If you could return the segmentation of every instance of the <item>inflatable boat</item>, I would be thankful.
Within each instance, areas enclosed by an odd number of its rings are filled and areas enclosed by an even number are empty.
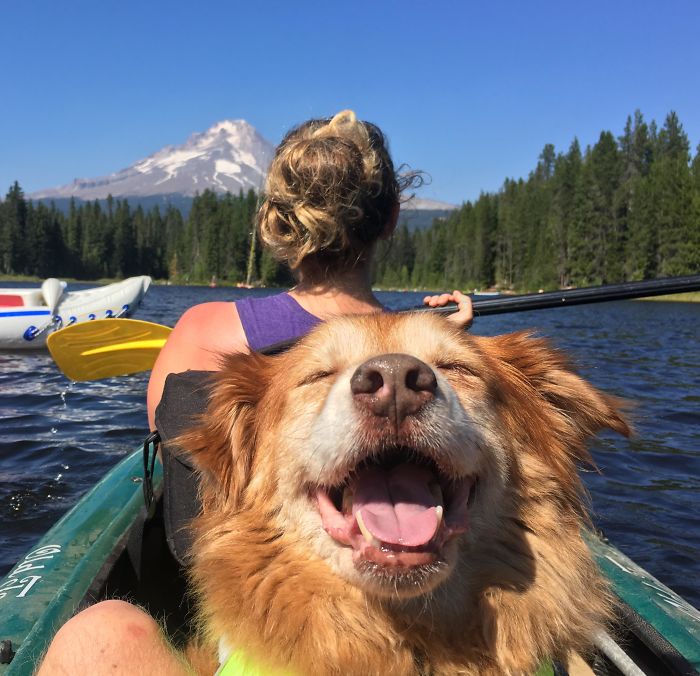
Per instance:
[[[114,317],[129,317],[138,307],[152,282],[149,276],[137,276],[111,284],[82,290],[66,291],[66,283],[53,278],[46,279],[40,288],[0,288],[0,349],[12,350],[45,348],[47,336],[65,326],[99,318]]]

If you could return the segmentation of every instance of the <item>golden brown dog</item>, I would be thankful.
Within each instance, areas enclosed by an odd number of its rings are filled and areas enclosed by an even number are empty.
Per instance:
[[[192,578],[198,597],[206,643],[214,648],[222,638],[264,666],[283,667],[298,675],[529,674],[546,657],[561,658],[572,650],[585,650],[610,613],[607,590],[580,535],[587,518],[576,463],[587,460],[586,440],[604,427],[629,434],[617,400],[598,391],[573,372],[566,359],[544,341],[522,333],[490,338],[473,337],[453,329],[441,318],[418,314],[341,318],[321,326],[285,354],[275,357],[237,355],[227,358],[202,424],[181,440],[202,474],[203,513],[197,520]]]

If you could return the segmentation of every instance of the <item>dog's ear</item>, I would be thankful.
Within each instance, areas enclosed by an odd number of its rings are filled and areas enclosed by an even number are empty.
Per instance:
[[[200,474],[202,496],[205,502],[210,495],[236,505],[249,479],[254,454],[257,420],[257,404],[265,392],[272,358],[255,353],[247,354],[239,353],[223,357],[221,369],[214,377],[212,389],[207,409],[196,426],[176,439],[175,443],[189,455]]]
[[[541,418],[538,426],[547,426],[542,432],[551,438],[552,434],[567,447],[567,452],[578,460],[591,461],[585,449],[587,439],[606,427],[628,437],[632,433],[624,412],[631,407],[624,400],[607,394],[599,390],[577,374],[569,360],[562,352],[552,347],[548,341],[525,332],[518,332],[489,339],[487,350],[499,359],[506,367],[506,381],[514,385],[510,389],[521,394],[521,416],[523,408],[530,416]]]

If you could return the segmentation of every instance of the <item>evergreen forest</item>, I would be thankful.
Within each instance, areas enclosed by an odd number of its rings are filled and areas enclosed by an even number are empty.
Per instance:
[[[620,137],[604,130],[594,145],[582,149],[575,138],[566,152],[557,152],[552,144],[545,145],[536,165],[527,178],[507,179],[497,193],[483,193],[426,229],[411,232],[401,220],[391,242],[382,244],[375,272],[376,285],[397,288],[489,288],[531,290],[583,286],[698,273],[700,269],[700,145],[692,158],[690,142],[675,112],[669,113],[660,129],[637,112],[628,119]],[[16,182],[0,202],[0,275],[54,276],[81,279],[115,278],[144,274],[178,283],[245,280],[249,262],[250,239],[258,198],[254,192],[220,195],[208,190],[195,197],[186,219],[175,207],[144,209],[119,199],[71,204],[65,213],[51,204],[27,200]],[[267,285],[286,285],[291,277],[264,252],[256,251],[252,264],[253,278]]]

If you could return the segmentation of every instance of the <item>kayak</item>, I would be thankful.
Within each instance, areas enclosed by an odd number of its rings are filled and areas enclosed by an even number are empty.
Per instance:
[[[74,291],[66,291],[66,283],[53,278],[45,280],[40,288],[0,288],[0,349],[45,349],[47,336],[62,327],[99,318],[131,316],[139,306],[151,283],[151,277],[138,275],[112,284]]]
[[[30,676],[56,630],[78,610],[104,598],[127,598],[148,610],[153,616],[166,619],[166,629],[177,644],[183,644],[191,628],[191,610],[185,590],[186,576],[171,554],[166,543],[162,509],[162,469],[158,460],[154,465],[151,482],[156,506],[154,515],[145,521],[144,452],[140,448],[120,462],[39,540],[0,582],[0,676]],[[593,663],[574,673],[622,674],[696,674],[700,668],[700,612],[597,534],[587,532],[586,540],[601,570],[609,580],[619,600],[616,627],[596,641],[598,651]],[[543,664],[536,676],[568,673],[558,664]]]

